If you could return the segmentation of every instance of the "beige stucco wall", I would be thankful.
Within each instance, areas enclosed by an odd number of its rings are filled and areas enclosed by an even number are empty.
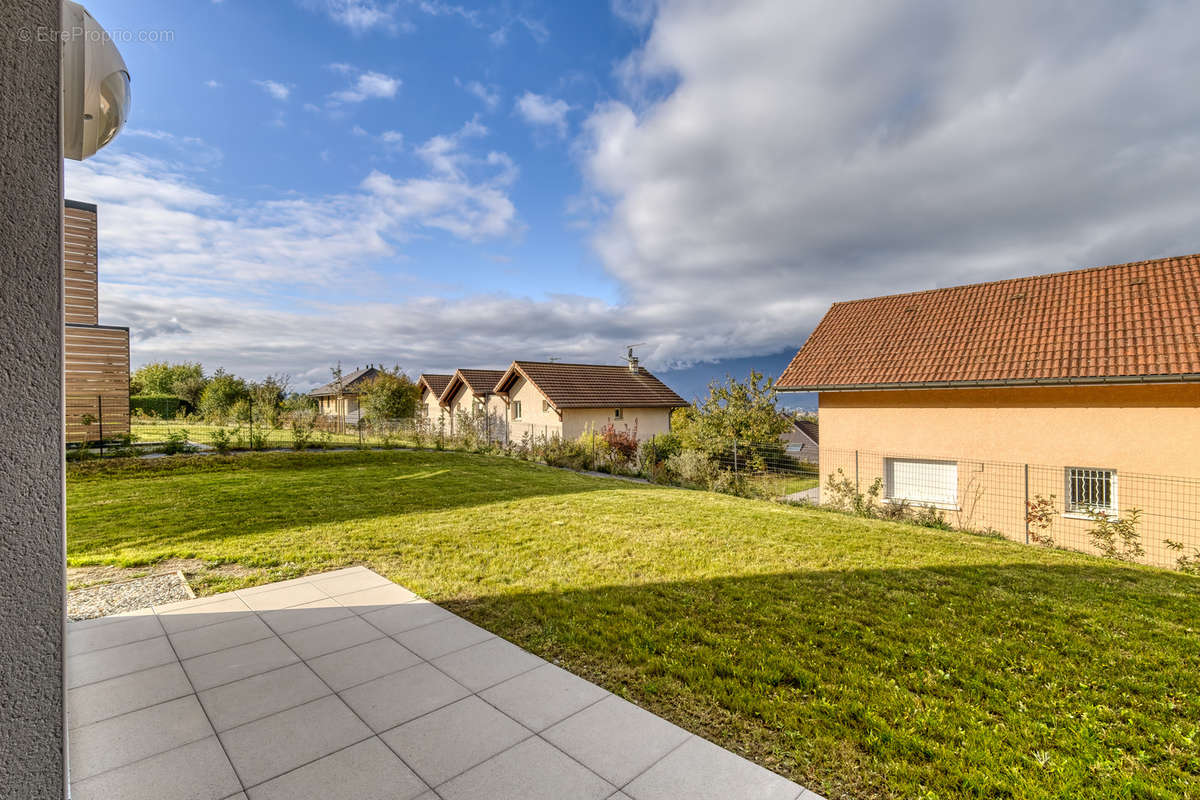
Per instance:
[[[524,379],[518,377],[509,391],[510,401],[507,406],[509,438],[514,441],[519,440],[527,434],[534,437],[549,437],[562,436],[563,432],[562,422],[557,412],[551,407],[544,407],[545,398],[535,386]],[[516,400],[521,403],[521,418],[517,419],[513,417],[513,404]]]
[[[423,416],[435,432],[439,429],[439,423],[444,424],[448,430],[449,425],[448,420],[445,420],[445,411],[441,406],[438,398],[422,384],[419,402],[421,407]]]
[[[1144,385],[1140,386],[1018,388],[821,393],[820,398],[820,469],[823,483],[839,467],[865,490],[876,477],[883,477],[887,456],[943,457],[958,463],[958,503],[945,511],[951,524],[977,530],[993,529],[1012,539],[1025,540],[1025,498],[1055,495],[1058,512],[1048,533],[1060,544],[1090,551],[1091,521],[1062,514],[1067,466],[1117,470],[1117,502],[1122,513],[1136,507],[1143,511],[1142,542],[1152,563],[1171,564],[1178,555],[1165,549],[1163,539],[1200,542],[1200,407],[1200,385]]]
[[[670,431],[670,419],[671,409],[661,408],[622,408],[622,419],[616,419],[613,414],[614,408],[590,409],[572,409],[563,410],[563,437],[567,439],[578,438],[590,429],[598,431],[611,424],[618,430],[636,431],[639,441]]]
[[[456,429],[458,413],[463,413],[478,419],[481,415],[475,407],[475,395],[469,386],[464,385],[449,399],[449,403],[443,410],[446,415],[446,429],[450,434],[461,433]],[[492,438],[501,438],[503,433],[505,414],[505,405],[502,399],[495,395],[487,395],[485,399],[484,412],[490,419],[490,425],[485,425],[482,430],[490,434]]]

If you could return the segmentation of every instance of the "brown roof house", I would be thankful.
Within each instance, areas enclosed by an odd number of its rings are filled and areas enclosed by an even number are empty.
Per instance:
[[[440,404],[440,398],[453,376],[448,374],[424,373],[419,376],[417,384],[419,392],[418,405],[418,414],[436,429],[439,424],[449,424],[445,420],[445,410]]]
[[[495,386],[495,390],[506,406],[507,435],[513,440],[527,435],[576,439],[589,430],[600,430],[610,425],[622,430],[636,431],[640,440],[669,431],[671,411],[688,403],[630,357],[628,366],[572,364],[549,362],[514,361]]]
[[[63,220],[63,259],[65,429],[67,442],[98,441],[129,432],[129,385],[130,375],[129,328],[98,324],[98,258],[97,205],[66,199]]]
[[[489,439],[502,438],[504,406],[500,398],[496,396],[494,389],[497,382],[504,374],[503,370],[481,369],[458,369],[449,379],[439,398],[439,404],[446,415],[448,433],[459,435],[465,434],[464,426],[470,424],[479,435]]]
[[[361,418],[362,414],[359,402],[359,398],[365,386],[380,374],[376,367],[369,365],[364,368],[358,368],[324,385],[312,390],[308,394],[317,401],[319,414],[337,419],[347,424],[357,424]]]
[[[1048,537],[1056,543],[1089,550],[1095,514],[1117,515],[1136,507],[1144,511],[1141,540],[1150,562],[1173,562],[1162,541],[1198,536],[1196,482],[1171,481],[1161,476],[1200,476],[1200,256],[1184,256],[834,304],[777,382],[781,391],[818,391],[820,410],[820,468],[823,478],[840,468],[864,490],[879,477],[885,498],[942,508],[950,521],[966,528],[997,531],[1020,540]],[[1052,499],[1053,512],[1046,527],[1027,528],[1025,502]]]

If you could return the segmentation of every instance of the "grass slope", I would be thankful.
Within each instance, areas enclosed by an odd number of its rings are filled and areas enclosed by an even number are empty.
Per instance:
[[[1200,579],[1005,542],[723,496],[592,478],[507,459],[451,453],[358,452],[194,458],[72,466],[68,484],[68,562],[73,565],[149,563],[172,556],[251,566],[253,578],[193,577],[207,592],[361,562],[500,634],[832,798],[1164,798],[1200,796]]]

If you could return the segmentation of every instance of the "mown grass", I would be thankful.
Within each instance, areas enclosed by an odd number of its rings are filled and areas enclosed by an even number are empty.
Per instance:
[[[142,565],[173,556],[239,563],[255,570],[249,579],[192,576],[203,592],[362,563],[494,631],[831,798],[1173,798],[1200,795],[1200,579],[991,539],[711,494],[588,477],[510,459],[453,453],[396,451],[203,457],[73,465],[68,480],[68,563]]]

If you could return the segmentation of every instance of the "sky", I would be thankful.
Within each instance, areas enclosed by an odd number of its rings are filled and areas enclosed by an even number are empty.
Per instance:
[[[1180,2],[871,3],[703,0],[453,3],[436,0],[91,0],[86,7],[119,41],[132,76],[133,110],[123,134],[93,158],[67,165],[67,197],[99,204],[101,323],[130,326],[132,362],[192,360],[254,378],[284,372],[300,390],[326,382],[332,365],[397,364],[411,373],[506,365],[515,358],[614,363],[635,342],[642,361],[689,400],[711,379],[756,368],[776,376],[832,302],[1200,251],[1200,48],[1194,47],[1200,7]]]

